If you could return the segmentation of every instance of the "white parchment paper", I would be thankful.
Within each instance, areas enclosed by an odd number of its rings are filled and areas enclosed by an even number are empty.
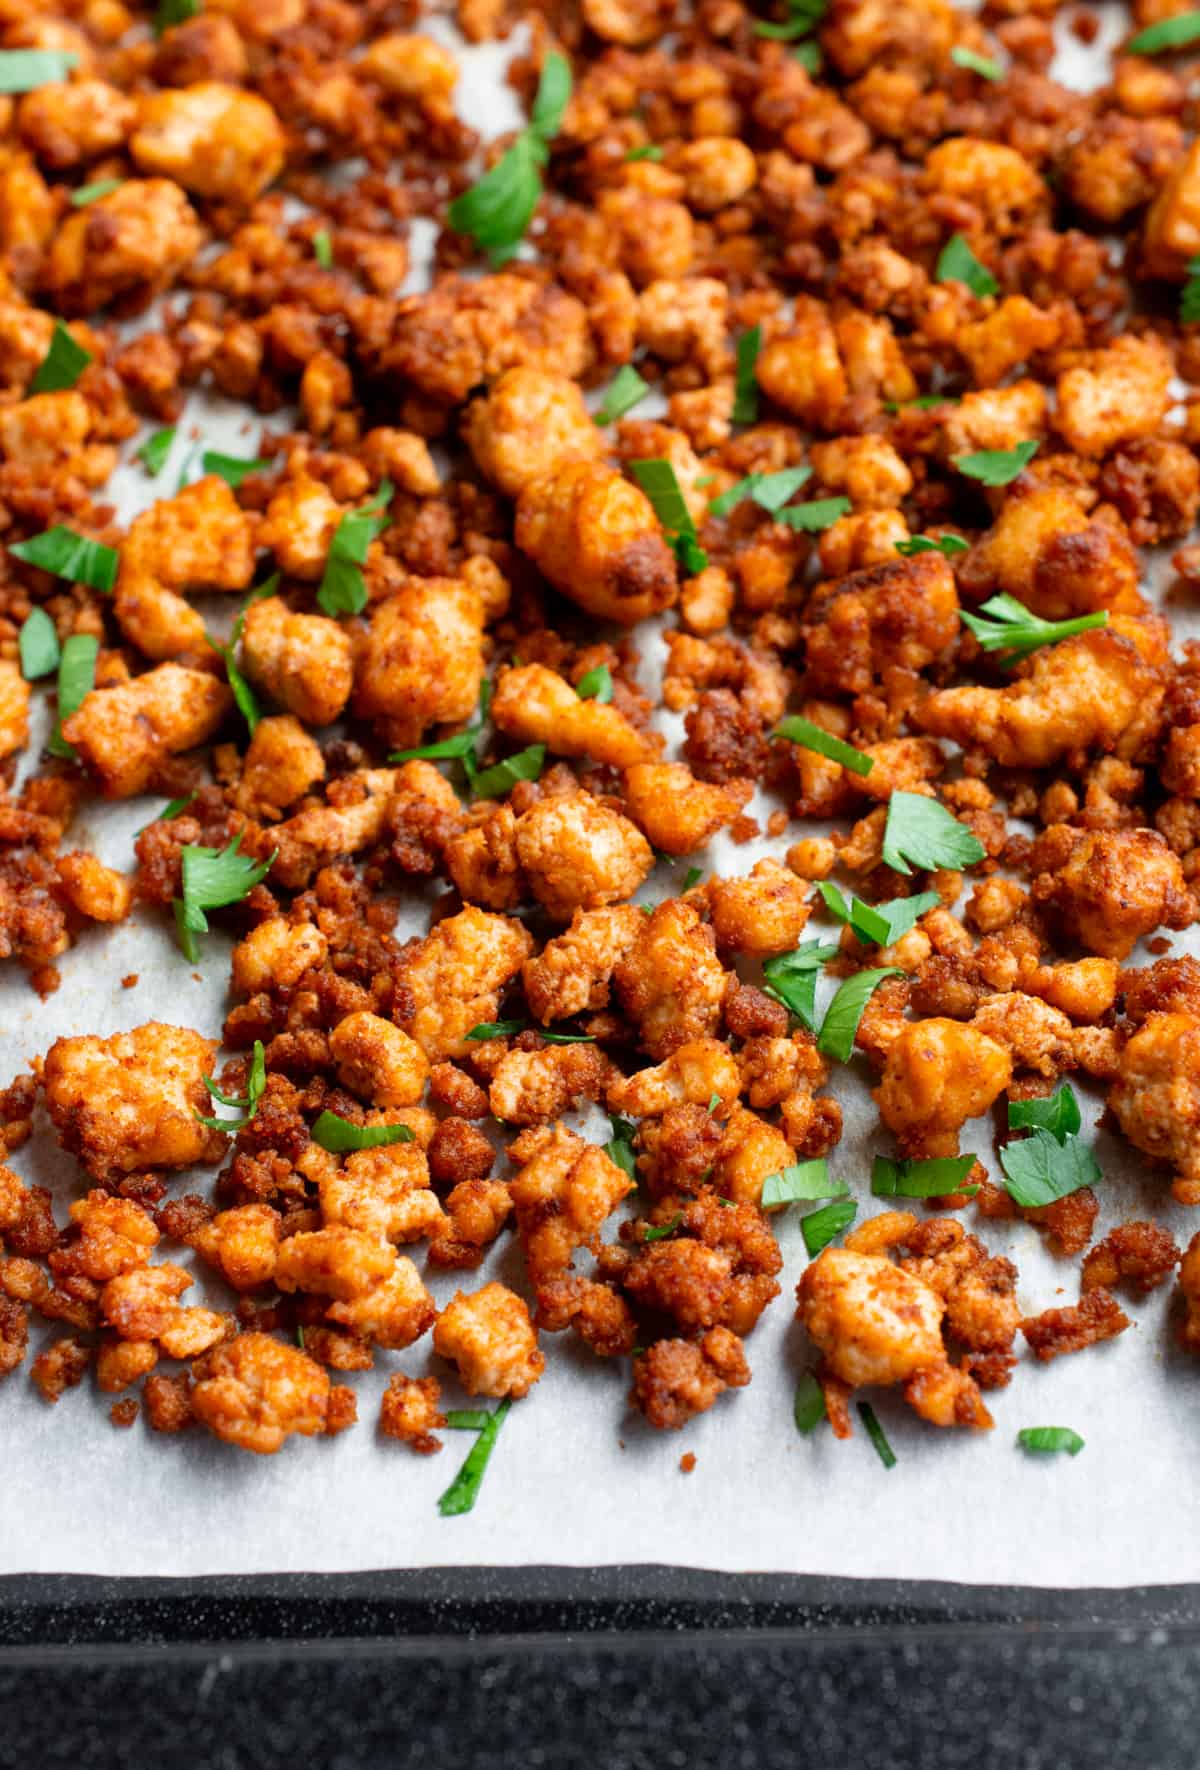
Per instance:
[[[0,1387],[0,1573],[48,1571],[137,1575],[348,1571],[467,1564],[659,1562],[720,1569],[1074,1586],[1200,1580],[1200,1545],[1178,1503],[1193,1487],[1200,1423],[1200,1368],[1173,1348],[1165,1292],[1130,1308],[1137,1324],[1117,1341],[1041,1367],[1023,1358],[1009,1388],[989,1396],[994,1433],[941,1432],[918,1421],[894,1395],[872,1396],[899,1460],[885,1472],[863,1432],[841,1445],[825,1430],[801,1440],[791,1422],[792,1391],[807,1354],[791,1298],[806,1257],[795,1208],[775,1221],[785,1259],[784,1290],[747,1343],[754,1381],[678,1434],[655,1433],[627,1409],[628,1363],[597,1360],[568,1335],[544,1337],[547,1373],[530,1397],[512,1408],[473,1513],[442,1520],[436,1503],[473,1439],[447,1431],[443,1453],[424,1460],[376,1435],[379,1398],[390,1371],[438,1371],[449,1407],[467,1402],[425,1344],[402,1354],[379,1353],[376,1371],[356,1378],[361,1424],[333,1442],[295,1441],[275,1458],[253,1458],[193,1431],[177,1438],[114,1429],[90,1380],[49,1408],[28,1382],[28,1363]],[[228,940],[208,937],[199,973],[177,953],[169,919],[141,911],[131,924],[86,934],[61,960],[62,989],[42,1005],[12,967],[0,979],[0,1080],[8,1080],[61,1034],[118,1031],[157,1017],[218,1034],[225,1009]],[[1103,1168],[1101,1232],[1132,1215],[1154,1213],[1184,1242],[1199,1220],[1167,1202],[1167,1183],[1106,1134],[1094,1133]],[[1077,1300],[1078,1262],[1055,1261],[1029,1226],[985,1224],[987,1244],[1017,1261],[1025,1312]],[[847,1132],[831,1163],[870,1214],[870,1154],[883,1147],[860,1059],[836,1074]],[[500,73],[512,46],[464,49],[459,111],[490,135],[519,120]],[[124,806],[88,806],[68,839],[127,869],[134,833],[159,807],[143,798]],[[35,1138],[12,1162],[25,1179],[53,1187],[60,1222],[83,1183],[40,1112]],[[258,437],[240,407],[194,401],[160,487],[171,484],[187,449],[186,425],[201,421],[210,445],[246,455]],[[1078,1458],[1030,1459],[1014,1447],[1018,1428],[1038,1424],[1072,1425],[1087,1441]],[[1094,83],[1121,22],[1115,7],[1090,51],[1067,39],[1054,73],[1080,86]],[[494,1275],[522,1288],[521,1255],[507,1237],[478,1275],[426,1275],[439,1302]],[[708,864],[739,874],[787,839],[711,851]],[[128,516],[153,493],[142,473],[121,471],[114,490]],[[679,888],[687,862],[648,881],[647,901]],[[232,1300],[204,1270],[190,1300]],[[210,1190],[215,1169],[177,1179],[172,1191]],[[650,681],[662,652],[648,643],[642,668]],[[974,1125],[976,1149],[988,1159],[988,1126]],[[1196,630],[1190,611],[1172,608],[1177,627]],[[695,1452],[695,1472],[680,1472],[683,1452]],[[403,932],[424,927],[415,909]]]

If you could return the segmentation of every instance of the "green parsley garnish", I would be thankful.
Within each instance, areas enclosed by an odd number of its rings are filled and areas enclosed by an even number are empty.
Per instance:
[[[114,549],[80,535],[64,525],[57,525],[49,530],[26,541],[10,545],[8,553],[22,561],[73,583],[85,584],[104,593],[110,592],[115,584],[119,563],[119,553]]]
[[[669,1222],[655,1226],[644,1226],[642,1239],[646,1243],[651,1243],[672,1237],[682,1222],[682,1212],[677,1212]]]
[[[950,51],[951,59],[956,65],[975,73],[991,82],[999,82],[1003,77],[1003,68],[999,62],[967,47],[955,45]]]
[[[174,798],[154,817],[136,831],[136,836],[141,834],[157,822],[169,822],[180,815],[197,798],[197,790],[193,791],[185,796]]]
[[[182,897],[173,902],[182,951],[192,963],[200,958],[195,935],[209,932],[206,912],[241,902],[267,874],[275,858],[274,851],[267,860],[257,864],[240,852],[241,832],[223,850],[188,843],[181,849],[182,871]]]
[[[504,795],[519,781],[533,781],[539,778],[545,761],[546,749],[545,744],[535,744],[474,775],[471,783],[476,798],[496,798]]]
[[[960,1191],[962,1184],[974,1167],[975,1156],[967,1154],[962,1156],[921,1160],[897,1160],[877,1155],[873,1160],[871,1187],[874,1196],[921,1198],[949,1196]]]
[[[838,1199],[805,1215],[801,1220],[801,1228],[809,1258],[814,1258],[839,1234],[853,1222],[857,1214],[857,1205],[852,1199]]]
[[[198,15],[202,8],[202,0],[159,0],[154,22],[154,31],[156,36],[160,36],[166,29],[182,23]]]
[[[1001,487],[1014,481],[1038,452],[1040,444],[1036,439],[1021,442],[1010,450],[983,451],[955,457],[954,464],[960,472],[988,487]]]
[[[684,877],[681,889],[683,894],[687,893],[697,884],[703,876],[703,869],[693,865],[688,870]]]
[[[874,766],[874,759],[834,736],[807,719],[796,716],[789,716],[782,720],[772,733],[772,737],[784,739],[822,755],[860,776],[869,775]]]
[[[497,1038],[515,1035],[525,1029],[527,1022],[521,1019],[512,1019],[493,1022],[478,1023],[463,1036],[470,1042],[486,1042]]]
[[[823,1054],[843,1062],[849,1061],[853,1052],[858,1028],[867,1003],[876,988],[888,977],[904,975],[896,966],[862,970],[843,982],[829,1006],[818,1035],[818,1048]]]
[[[810,1031],[816,1031],[815,996],[817,976],[827,961],[837,956],[838,946],[811,940],[789,953],[773,957],[764,962],[763,971],[766,993],[781,1003]]]
[[[521,132],[499,161],[472,187],[453,201],[448,210],[448,222],[455,231],[470,235],[497,265],[512,257],[533,216],[542,193],[541,170],[548,160],[548,143],[557,135],[571,90],[571,70],[563,55],[553,52],[545,58],[529,126]]]
[[[324,1149],[332,1153],[363,1150],[413,1141],[413,1133],[408,1125],[401,1123],[367,1126],[355,1124],[327,1109],[322,1112],[312,1126],[311,1137]]]
[[[470,1511],[475,1505],[483,1478],[501,1427],[511,1408],[511,1401],[506,1398],[487,1416],[478,1438],[453,1481],[439,1499],[439,1510],[442,1516],[459,1515]]]
[[[197,1113],[196,1118],[207,1127],[232,1135],[249,1123],[255,1116],[266,1085],[265,1053],[262,1041],[255,1039],[244,1096],[231,1096],[223,1092],[210,1077],[202,1077],[204,1085],[213,1100],[238,1112],[241,1116],[234,1120],[224,1120],[218,1117],[207,1117]]]
[[[21,671],[25,680],[32,681],[51,674],[57,669],[60,656],[60,647],[54,622],[43,607],[33,607],[23,623],[18,638]]]
[[[1081,1131],[1082,1120],[1078,1101],[1069,1083],[1061,1083],[1050,1098],[1034,1098],[1008,1101],[1008,1124],[1010,1129],[1040,1129],[1052,1133],[1060,1143]]]
[[[331,269],[333,265],[333,253],[331,237],[327,230],[321,229],[316,232],[312,239],[312,245],[314,257],[319,266],[324,269]]]
[[[664,156],[664,149],[656,144],[651,143],[638,146],[628,150],[624,157],[627,163],[632,163],[640,161],[661,161]]]
[[[710,502],[710,510],[713,516],[724,517],[745,499],[749,499],[763,509],[774,515],[812,475],[812,469],[806,465],[768,474],[752,473],[746,476]]]
[[[1079,633],[1106,627],[1109,619],[1108,610],[1101,610],[1063,621],[1048,621],[1036,615],[1015,598],[1006,594],[998,594],[982,604],[979,614],[960,609],[961,617],[985,651],[1012,651],[1012,664],[1042,646],[1054,644]]]
[[[77,342],[60,319],[55,325],[49,347],[30,384],[30,394],[68,390],[75,386],[83,370],[92,360],[92,354]]]
[[[582,700],[592,699],[601,704],[611,703],[613,696],[613,680],[608,666],[602,664],[586,672],[575,685],[578,697]]]
[[[251,734],[255,731],[262,715],[254,692],[238,666],[236,656],[247,614],[252,604],[274,595],[278,588],[281,574],[275,573],[260,586],[251,592],[236,619],[227,645],[220,645],[210,639],[209,643],[224,659],[228,680],[237,706],[244,718]]]
[[[1200,322],[1200,255],[1189,260],[1187,265],[1188,277],[1181,294],[1179,310],[1179,316],[1182,323],[1191,324]]]
[[[94,687],[96,662],[99,650],[99,638],[90,634],[71,634],[62,646],[57,681],[58,719],[46,748],[60,759],[73,759],[77,754],[62,735],[62,725],[81,705],[86,696]]]
[[[739,336],[736,348],[735,391],[731,417],[735,424],[754,424],[758,416],[758,388],[756,378],[756,366],[762,345],[762,327],[757,324]]]
[[[894,870],[908,876],[915,867],[927,870],[947,869],[961,870],[985,858],[986,850],[970,830],[962,824],[937,800],[924,795],[897,791],[890,798],[882,848],[882,860]]]
[[[807,36],[814,30],[824,16],[827,8],[827,0],[788,0],[788,19],[781,23],[761,21],[754,25],[755,34],[768,39],[789,42]]]
[[[164,468],[177,434],[177,426],[172,425],[161,429],[152,434],[137,452],[137,459],[141,462],[152,477],[156,477]]]
[[[479,1023],[464,1035],[467,1041],[486,1042],[496,1038],[516,1035],[529,1027],[531,1023],[522,1019],[512,1019],[493,1022]],[[595,1036],[572,1031],[556,1032],[537,1027],[537,1032],[545,1043],[562,1045],[595,1041]]]
[[[806,1372],[800,1378],[796,1388],[793,1406],[793,1418],[798,1431],[803,1435],[808,1435],[828,1416],[823,1391],[815,1376]]]
[[[819,44],[813,39],[799,43],[792,52],[793,58],[811,75],[818,74],[824,62]]]
[[[204,474],[213,474],[221,478],[235,491],[250,474],[271,470],[272,465],[269,461],[253,458],[242,458],[206,450],[201,457],[201,464]]]
[[[491,684],[485,676],[480,682],[479,713],[477,720],[465,730],[448,738],[410,749],[390,753],[388,760],[394,764],[420,759],[440,760],[455,759],[461,760],[469,780],[473,780],[477,774],[476,749],[486,721],[491,699]]]
[[[1018,1445],[1026,1451],[1043,1454],[1064,1452],[1073,1457],[1084,1447],[1085,1440],[1071,1428],[1049,1426],[1020,1429],[1017,1434]]]
[[[857,1409],[871,1443],[884,1467],[889,1470],[895,1466],[897,1460],[883,1429],[871,1405],[866,1402],[858,1402]]]
[[[938,282],[961,281],[976,295],[982,297],[998,294],[999,284],[987,269],[976,257],[962,234],[956,232],[943,247],[938,259],[935,273]]]
[[[615,1115],[610,1115],[611,1140],[603,1147],[609,1159],[632,1179],[636,1180],[636,1159],[633,1143],[638,1128],[631,1121]]]
[[[890,946],[913,928],[922,914],[941,903],[940,895],[931,891],[877,905],[870,905],[854,895],[848,904],[838,887],[830,881],[821,881],[818,886],[818,891],[826,905],[839,921],[849,924],[862,941],[883,946]]]
[[[906,402],[889,401],[885,402],[885,410],[893,414],[908,410],[932,410],[944,404],[957,404],[961,396],[952,394],[940,394],[932,393],[918,396]]]
[[[910,557],[929,552],[938,552],[947,557],[969,551],[969,543],[961,537],[953,534],[944,534],[937,537],[917,535],[895,543],[895,550],[904,557]]]
[[[71,193],[70,202],[72,206],[77,208],[87,206],[121,188],[124,181],[120,179],[107,179],[78,187]]]
[[[389,755],[389,762],[398,763],[420,759],[441,760],[463,758],[474,750],[479,733],[479,727],[473,727],[448,738],[411,749],[394,752]]]
[[[1125,46],[1127,54],[1152,55],[1167,50],[1185,47],[1200,39],[1200,11],[1192,10],[1159,20],[1134,36]]]
[[[362,571],[370,545],[389,523],[384,513],[394,493],[393,483],[384,478],[371,500],[365,505],[342,516],[331,542],[317,596],[318,603],[325,613],[334,616],[359,613],[367,604],[367,593]]]
[[[1006,1177],[1006,1189],[1015,1203],[1026,1208],[1036,1208],[1050,1204],[1098,1181],[1102,1171],[1091,1148],[1076,1135],[1064,1135],[1061,1139],[1050,1130],[1036,1129],[1027,1137],[1007,1144],[1000,1150],[1000,1161]]]
[[[708,563],[706,553],[698,544],[696,528],[679,484],[673,464],[664,457],[630,462],[630,472],[651,503],[681,566],[688,575],[693,575],[705,569]]]
[[[829,1178],[827,1158],[822,1157],[791,1165],[776,1173],[766,1176],[763,1182],[760,1202],[764,1209],[803,1200],[811,1201],[845,1196],[848,1190],[844,1183]]]
[[[192,469],[198,456],[201,452],[202,446],[200,442],[194,442],[189,449],[183,461],[176,483],[176,495],[182,492],[190,482]]]
[[[624,364],[617,371],[607,389],[602,403],[595,415],[594,421],[600,425],[606,425],[614,422],[631,410],[650,392],[650,386],[632,364]]]
[[[0,52],[0,95],[14,95],[35,90],[45,85],[64,81],[71,70],[77,65],[79,58],[75,52],[46,49],[18,49]]]
[[[796,530],[809,533],[821,532],[828,528],[851,510],[851,501],[845,497],[839,496],[789,506],[777,513],[776,520]]]

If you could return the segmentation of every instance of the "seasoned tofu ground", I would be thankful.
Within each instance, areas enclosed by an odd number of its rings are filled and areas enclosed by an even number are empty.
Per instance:
[[[530,123],[497,143],[460,102],[456,56],[421,28],[424,8],[307,0],[183,7],[46,3],[0,7],[0,947],[45,999],[80,936],[102,983],[115,925],[134,919],[177,946],[180,976],[233,941],[223,1026],[137,1021],[134,974],[121,979],[122,1030],[57,1038],[0,1097],[0,1374],[56,1403],[88,1380],[120,1426],[208,1433],[257,1455],[356,1425],[362,1373],[380,1371],[379,1444],[436,1454],[447,1425],[486,1431],[535,1396],[559,1335],[574,1334],[650,1428],[677,1430],[751,1381],[757,1324],[785,1291],[797,1298],[796,1377],[839,1439],[853,1431],[852,1396],[889,1387],[928,1425],[988,1430],[1030,1366],[1118,1337],[1151,1291],[1175,1285],[1177,1341],[1200,1356],[1200,1229],[1182,1249],[1152,1206],[1200,1206],[1200,964],[1172,944],[1200,918],[1200,645],[1173,636],[1168,613],[1200,587],[1200,143],[1187,63],[1124,40],[1089,95],[1050,78],[1056,28],[1093,40],[1101,9],[1029,0],[711,4],[455,4],[469,43],[526,34],[507,75]],[[1107,1218],[1089,1100],[1146,1176],[1146,1214]],[[1062,1278],[1039,1312],[988,1235],[1018,1217],[1043,1236]],[[871,1177],[838,1157],[849,1072],[871,1083],[881,1156]],[[137,800],[144,815],[124,863],[90,853],[84,827],[97,800]],[[26,1176],[22,1151],[43,1111],[79,1181],[63,1198]],[[187,405],[192,394],[239,402],[246,419],[235,459],[204,445]],[[403,295],[415,222],[437,234],[428,286]],[[108,487],[118,465],[143,474],[145,509],[123,525]],[[787,1273],[775,1227],[799,1199],[808,1259]],[[1160,610],[1146,595],[1151,549],[1167,549],[1177,585]],[[160,478],[176,430],[203,460]],[[1129,35],[1179,8],[1134,0]],[[42,697],[55,721],[47,749],[30,748]]]

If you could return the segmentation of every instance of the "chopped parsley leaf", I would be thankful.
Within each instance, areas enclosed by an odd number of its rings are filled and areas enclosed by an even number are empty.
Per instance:
[[[758,416],[758,388],[756,378],[756,366],[762,345],[762,325],[756,325],[740,335],[736,348],[735,392],[731,417],[735,424],[754,424]]]
[[[809,1257],[814,1258],[839,1234],[853,1222],[857,1214],[857,1204],[849,1198],[839,1198],[808,1213],[801,1220],[801,1229]]]
[[[1080,633],[1108,626],[1109,611],[1101,610],[1068,620],[1048,621],[1034,614],[1017,599],[1007,594],[998,594],[982,604],[978,614],[960,609],[960,616],[986,652],[1012,651],[1014,662],[1043,646],[1054,644]]]
[[[962,1156],[921,1160],[898,1160],[882,1156],[875,1157],[873,1162],[871,1188],[873,1196],[919,1198],[942,1197],[957,1193],[975,1165],[975,1156],[967,1154]]]
[[[860,776],[869,775],[874,766],[875,760],[807,719],[795,715],[782,719],[771,735],[775,738],[784,739],[822,755]]]
[[[94,686],[96,662],[100,643],[95,635],[75,633],[69,636],[63,644],[59,661],[57,685],[58,717],[47,747],[52,754],[62,759],[72,759],[77,755],[74,749],[62,735],[62,725],[81,705]]]
[[[215,1101],[239,1112],[241,1116],[234,1120],[224,1120],[218,1117],[207,1117],[197,1113],[196,1118],[207,1127],[232,1135],[249,1123],[255,1116],[266,1085],[265,1055],[262,1041],[255,1039],[244,1097],[226,1095],[209,1077],[203,1077],[204,1085]]]
[[[442,1516],[460,1515],[472,1510],[477,1500],[481,1484],[501,1428],[511,1408],[511,1401],[506,1398],[486,1418],[486,1423],[458,1473],[439,1501],[439,1510]]]
[[[632,365],[627,363],[618,369],[607,389],[602,403],[595,415],[594,421],[600,425],[606,425],[614,422],[631,410],[650,392],[650,385]]]
[[[924,795],[898,791],[890,797],[882,847],[883,863],[907,876],[914,866],[925,870],[961,870],[985,858],[986,850],[970,830],[962,824],[937,800]]]
[[[312,1139],[328,1152],[335,1153],[363,1150],[413,1141],[413,1132],[408,1125],[401,1123],[365,1126],[353,1123],[326,1108],[318,1117],[311,1129]]]
[[[181,851],[182,873],[182,897],[174,901],[175,916],[183,953],[193,963],[198,962],[199,954],[195,936],[208,931],[207,912],[242,901],[267,874],[276,857],[274,853],[263,862],[256,863],[240,852],[241,832],[222,850],[191,844],[184,845]]]
[[[60,647],[54,622],[44,608],[34,606],[19,630],[18,643],[22,677],[28,682],[51,674],[57,669],[60,656]]]
[[[977,258],[961,233],[954,233],[942,249],[936,267],[936,277],[939,282],[956,281],[963,283],[976,295],[982,297],[998,294],[1000,284]]]

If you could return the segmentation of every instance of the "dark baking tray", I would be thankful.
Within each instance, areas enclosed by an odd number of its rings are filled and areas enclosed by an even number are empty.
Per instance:
[[[607,1770],[770,1770],[787,1765],[839,1770],[1196,1770],[1200,1753],[1200,1588],[1063,1591],[710,1573],[644,1566],[601,1569],[449,1569],[350,1575],[161,1580],[26,1576],[0,1580],[0,1770],[187,1764],[190,1770],[373,1770],[396,1766],[433,1770],[597,1764]]]

